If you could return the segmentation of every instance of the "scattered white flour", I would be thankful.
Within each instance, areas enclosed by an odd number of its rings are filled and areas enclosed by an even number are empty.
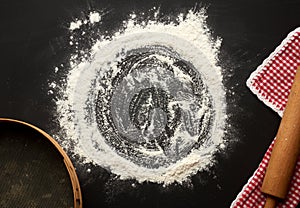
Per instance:
[[[101,17],[99,13],[97,12],[90,12],[89,19],[92,24],[100,21],[101,19]]]
[[[80,20],[76,20],[78,21],[72,22],[71,21],[70,25],[69,29],[72,30],[79,29],[82,24],[82,21]]]
[[[123,179],[135,179],[140,182],[149,181],[158,183],[169,184],[176,182],[181,183],[199,171],[206,169],[214,165],[214,153],[225,147],[226,143],[224,137],[226,118],[226,110],[225,93],[222,83],[221,69],[217,64],[217,56],[221,41],[219,40],[213,41],[207,28],[205,12],[201,11],[196,13],[189,11],[186,16],[182,14],[178,16],[177,23],[164,23],[155,19],[140,23],[135,19],[138,14],[131,15],[129,20],[124,21],[124,28],[108,38],[101,36],[91,48],[89,60],[84,59],[78,62],[78,56],[74,55],[70,61],[71,69],[67,76],[66,88],[60,92],[62,98],[56,101],[60,126],[66,134],[66,138],[58,138],[63,147],[67,149],[74,145],[74,153],[80,155],[87,162],[92,162],[105,168]],[[140,104],[143,100],[135,101],[146,109],[153,108],[149,125],[145,123],[140,124],[141,131],[131,124],[124,123],[121,118],[126,118],[127,112],[121,113],[123,106],[132,105],[135,96],[142,91],[144,86],[154,90],[146,91],[139,96],[149,95],[144,104]],[[162,128],[157,134],[155,126],[167,123],[166,119],[170,119],[176,116],[174,112],[179,105],[181,114],[180,123],[170,137],[170,143],[165,144],[146,135],[160,135]],[[170,100],[164,110],[172,113],[164,117],[164,112],[155,109],[152,97],[156,95],[158,89],[163,89],[164,96]],[[195,77],[205,83],[200,92],[201,97],[197,98],[192,88]],[[121,135],[129,135],[127,140],[118,140],[104,135],[114,135],[110,130],[112,125]],[[136,61],[126,61],[136,71],[129,71],[128,74],[121,72],[127,68],[122,68],[122,61],[131,59],[135,56]],[[196,75],[191,75],[183,71],[178,64],[178,60],[184,60],[185,66],[196,71]],[[90,13],[89,20],[92,23],[100,21],[101,17],[99,13]],[[192,146],[198,143],[198,134],[205,130],[209,131],[197,147]],[[70,30],[78,29],[83,22],[79,20],[70,24]],[[202,130],[199,126],[194,127],[195,121],[210,126]],[[112,91],[112,99],[121,100],[118,105],[111,104],[109,95]],[[167,83],[173,84],[183,89],[171,91]],[[101,117],[105,110],[116,120]],[[182,116],[185,116],[194,123],[186,124]],[[135,143],[127,149],[119,149],[118,147],[128,147],[128,142]],[[115,82],[122,73],[124,74],[123,81]],[[152,165],[148,165],[139,160],[147,161],[151,159]],[[100,99],[103,104],[99,107],[96,102]],[[137,123],[143,121],[143,117],[138,117]],[[158,95],[159,102],[163,102],[163,98]],[[147,54],[142,59],[138,54]],[[138,135],[137,138],[129,138],[131,135]],[[106,103],[115,106],[107,108]],[[151,149],[143,144],[153,145]],[[132,94],[132,96],[126,97],[125,93]],[[171,71],[165,70],[169,67],[173,68]],[[106,129],[98,129],[101,125]],[[155,123],[154,118],[160,121]],[[161,75],[159,70],[164,70]],[[199,106],[194,104],[199,101]],[[142,113],[137,116],[147,115]],[[103,123],[99,126],[99,120]],[[126,156],[127,152],[133,151]],[[117,83],[113,87],[112,83]]]
[[[80,29],[80,28],[83,24],[87,24],[89,22],[92,24],[96,23],[101,21],[101,16],[98,12],[94,11],[89,13],[88,19],[80,20],[76,19],[75,21],[70,23],[69,30],[72,31],[76,29]]]

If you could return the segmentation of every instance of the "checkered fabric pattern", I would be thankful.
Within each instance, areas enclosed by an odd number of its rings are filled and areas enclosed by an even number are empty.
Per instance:
[[[251,75],[247,81],[247,85],[258,97],[261,100],[275,111],[276,111],[281,117],[285,108],[290,90],[292,85],[296,70],[300,63],[300,27],[289,34],[288,36],[276,49]],[[262,161],[252,177],[248,181],[231,206],[231,208],[263,208],[266,199],[260,190],[273,147],[274,140],[264,156]],[[300,159],[299,157],[295,172],[292,180],[290,189],[287,198],[276,207],[281,208],[295,208],[300,201]]]

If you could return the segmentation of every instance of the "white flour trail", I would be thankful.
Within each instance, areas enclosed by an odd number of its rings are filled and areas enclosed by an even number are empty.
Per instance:
[[[60,143],[67,149],[74,145],[74,153],[80,155],[87,162],[92,162],[108,170],[117,175],[122,179],[135,179],[140,182],[149,181],[158,183],[169,184],[176,182],[181,183],[199,171],[206,169],[214,165],[214,154],[222,149],[226,143],[224,136],[226,124],[226,110],[225,93],[222,83],[222,76],[221,69],[217,64],[217,55],[221,40],[212,41],[205,22],[206,18],[203,11],[196,13],[190,12],[185,15],[179,15],[176,23],[163,23],[156,20],[151,20],[140,23],[134,19],[138,14],[131,15],[130,19],[125,23],[124,28],[117,32],[108,39],[100,37],[92,47],[89,61],[85,60],[79,61],[70,60],[71,68],[66,81],[66,88],[60,92],[63,96],[56,102],[60,125],[67,137],[61,138]],[[90,14],[90,23],[102,21],[101,15],[95,12]],[[79,29],[79,20],[70,26],[70,30]]]

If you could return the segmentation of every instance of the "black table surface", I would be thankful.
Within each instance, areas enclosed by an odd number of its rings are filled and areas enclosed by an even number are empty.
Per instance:
[[[0,117],[7,117],[23,120],[31,123],[52,134],[58,128],[53,118],[54,110],[54,102],[52,97],[47,95],[47,82],[52,75],[54,67],[69,56],[69,48],[59,44],[67,42],[69,23],[85,11],[93,10],[98,11],[105,10],[110,12],[112,25],[121,21],[132,11],[146,11],[155,6],[160,6],[162,12],[168,15],[173,13],[184,12],[191,8],[207,7],[207,23],[214,37],[219,37],[223,39],[219,57],[222,68],[227,72],[225,76],[225,87],[233,92],[227,95],[228,111],[231,116],[230,121],[229,137],[232,141],[224,153],[220,153],[217,157],[217,163],[211,171],[199,173],[192,178],[193,188],[178,184],[165,187],[156,184],[146,183],[132,187],[128,181],[114,181],[108,172],[99,167],[89,164],[90,173],[86,171],[87,167],[80,165],[76,158],[72,158],[76,167],[82,190],[84,207],[201,207],[229,207],[231,203],[257,167],[270,143],[274,138],[281,118],[263,103],[247,88],[245,83],[251,72],[278,46],[288,33],[299,26],[300,14],[300,0],[207,0],[203,1],[181,0],[161,0],[157,1],[135,0],[62,0],[43,1],[39,0],[1,0],[0,5],[0,20],[1,24],[0,41],[1,52],[0,59]]]

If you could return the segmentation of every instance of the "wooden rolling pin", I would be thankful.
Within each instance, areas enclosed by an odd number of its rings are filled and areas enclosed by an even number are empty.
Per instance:
[[[297,70],[288,100],[276,137],[275,143],[272,151],[271,156],[261,190],[263,193],[267,194],[267,198],[265,208],[272,208],[276,207],[277,200],[285,198],[288,192],[290,183],[293,175],[300,151],[300,65]]]

